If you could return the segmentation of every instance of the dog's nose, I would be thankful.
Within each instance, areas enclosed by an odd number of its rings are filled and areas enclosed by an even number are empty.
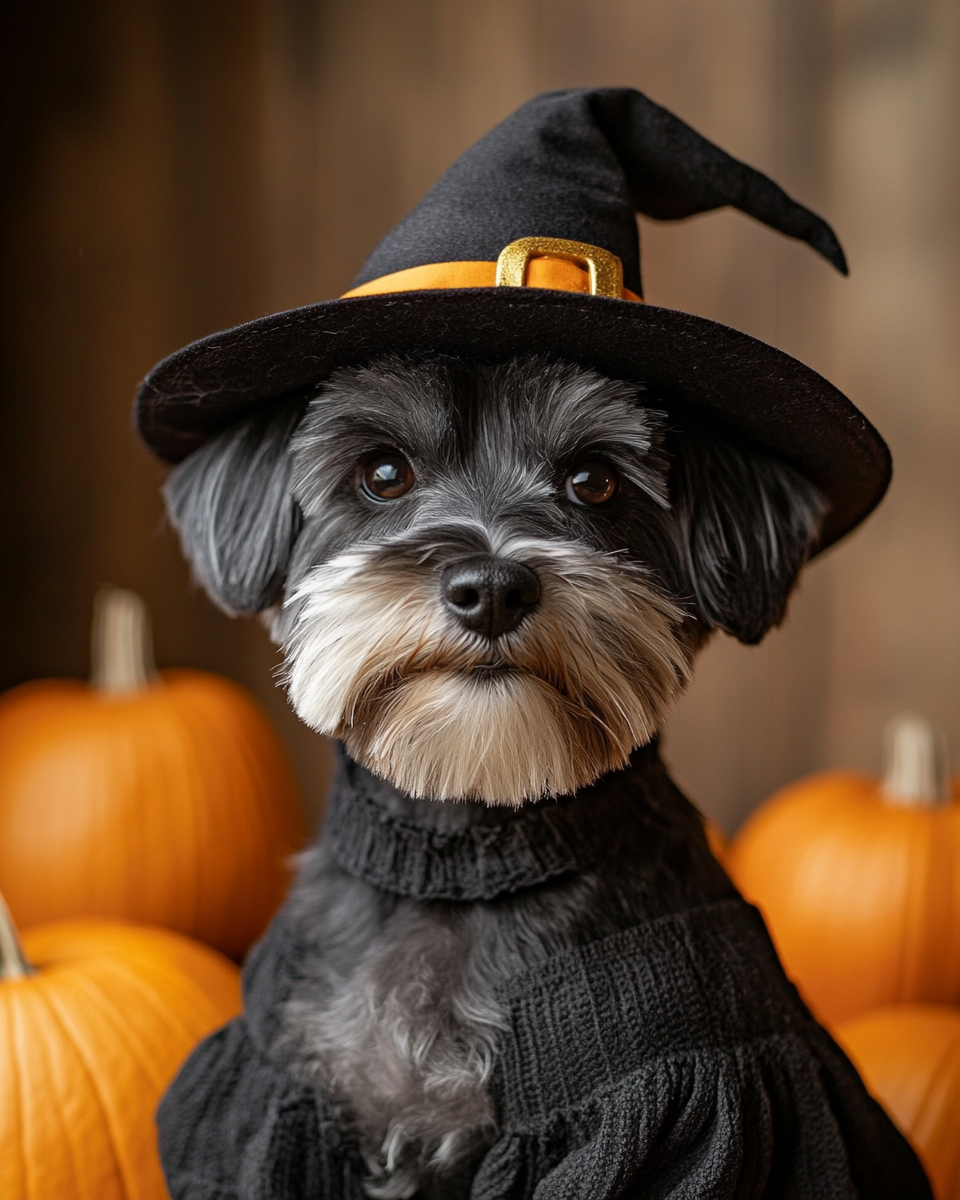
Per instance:
[[[535,573],[520,562],[488,555],[480,555],[459,561],[445,568],[441,577],[441,595],[446,608],[465,628],[494,638],[515,629],[527,614],[535,608],[540,598],[540,583]]]

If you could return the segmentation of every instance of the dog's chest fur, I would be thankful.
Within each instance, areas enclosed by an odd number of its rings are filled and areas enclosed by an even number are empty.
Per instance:
[[[430,1194],[431,1181],[449,1198],[497,1132],[491,1085],[498,1035],[505,1025],[496,985],[569,941],[580,916],[588,910],[594,880],[582,878],[562,889],[564,898],[558,908],[535,900],[458,904],[392,898],[346,875],[327,860],[318,871],[314,899],[321,901],[323,927],[306,978],[286,1006],[286,1032],[296,1045],[299,1069],[321,1082],[339,1102],[342,1120],[357,1131],[369,1174],[368,1193],[379,1198]]]
[[[496,1127],[488,1087],[502,1017],[490,983],[478,969],[476,934],[466,913],[452,911],[448,905],[387,898],[370,885],[352,879],[327,862],[313,894],[324,910],[315,953],[307,965],[306,977],[286,1006],[286,1034],[295,1044],[299,1070],[326,1088],[338,1106],[342,1122],[356,1132],[369,1175],[367,1191],[377,1197],[408,1197],[433,1176],[448,1178],[491,1138]]]
[[[307,950],[284,1013],[285,1047],[296,1072],[334,1097],[341,1123],[356,1135],[367,1169],[366,1191],[373,1197],[452,1197],[469,1194],[469,1182],[480,1157],[497,1136],[495,1068],[498,1038],[507,1027],[507,1016],[498,997],[505,980],[575,945],[602,937],[650,915],[652,896],[670,899],[684,873],[652,836],[643,854],[635,845],[599,873],[587,870],[487,901],[420,900],[396,896],[344,871],[323,842],[306,858],[289,905]],[[421,821],[451,829],[475,821],[478,806],[432,804],[395,799]]]

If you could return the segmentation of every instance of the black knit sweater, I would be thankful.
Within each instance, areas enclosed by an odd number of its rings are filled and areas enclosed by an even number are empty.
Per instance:
[[[709,855],[692,808],[667,778],[654,747],[636,754],[630,767],[571,797],[510,812],[489,809],[464,828],[442,833],[385,801],[390,788],[345,759],[335,782],[323,835],[341,868],[389,893],[421,900],[460,903],[493,900],[603,867],[606,860],[651,858],[645,917],[598,939],[580,943],[505,981],[499,993],[509,1029],[500,1039],[493,1085],[499,1135],[475,1168],[472,1200],[550,1200],[619,1197],[735,1200],[930,1200],[930,1189],[913,1152],[865,1090],[848,1060],[810,1015],[783,974],[759,915],[738,897]],[[159,1109],[161,1152],[173,1200],[358,1200],[363,1194],[361,1161],[352,1132],[339,1126],[331,1100],[299,1079],[278,1050],[278,1007],[295,987],[304,950],[296,896],[279,914],[245,967],[245,1014],[203,1042],[189,1059]],[[672,855],[688,865],[662,875],[673,883],[658,885],[656,866]]]

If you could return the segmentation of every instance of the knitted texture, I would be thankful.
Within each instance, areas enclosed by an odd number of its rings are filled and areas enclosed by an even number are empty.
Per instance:
[[[719,899],[705,890],[685,905],[549,958],[544,964],[504,980],[500,995],[507,1026],[500,1037],[492,1087],[500,1133],[477,1167],[469,1192],[452,1187],[448,1200],[561,1200],[636,1197],[677,1200],[930,1200],[930,1189],[912,1150],[865,1090],[848,1060],[812,1018],[782,971],[758,913],[729,890]],[[278,1049],[278,1009],[295,984],[305,936],[289,903],[250,957],[244,972],[245,1015],[199,1045],[170,1090],[159,1113],[162,1155],[173,1200],[357,1200],[363,1193],[359,1153],[328,1098],[302,1083]],[[653,747],[635,756],[631,766],[566,801],[489,815],[472,827],[439,835],[435,823],[389,810],[389,795],[345,759],[325,834],[340,864],[394,895],[471,895],[480,890],[550,887],[539,880],[554,867],[574,873],[645,826],[689,833],[692,809],[665,774]],[[498,876],[491,865],[502,851],[509,861]],[[633,823],[624,799],[633,796]],[[403,849],[388,852],[395,835]]]
[[[461,830],[432,829],[388,810],[384,802],[393,789],[341,753],[341,765],[328,799],[324,836],[337,861],[354,876],[392,894],[434,900],[485,900],[595,865],[601,852],[595,830],[621,820],[637,801],[614,787],[603,789],[593,804],[587,791],[577,797],[531,805],[517,811],[472,804],[474,821]]]

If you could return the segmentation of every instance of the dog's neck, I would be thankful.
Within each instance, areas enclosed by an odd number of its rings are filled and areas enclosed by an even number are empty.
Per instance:
[[[608,839],[622,840],[627,829],[649,820],[659,807],[655,799],[671,786],[654,743],[635,751],[627,767],[609,774],[574,795],[513,808],[491,807],[475,802],[444,803],[410,798],[357,764],[340,747],[337,773],[330,793],[323,839],[333,856],[350,874],[394,895],[431,900],[487,900],[572,873],[584,872],[609,857]]]

